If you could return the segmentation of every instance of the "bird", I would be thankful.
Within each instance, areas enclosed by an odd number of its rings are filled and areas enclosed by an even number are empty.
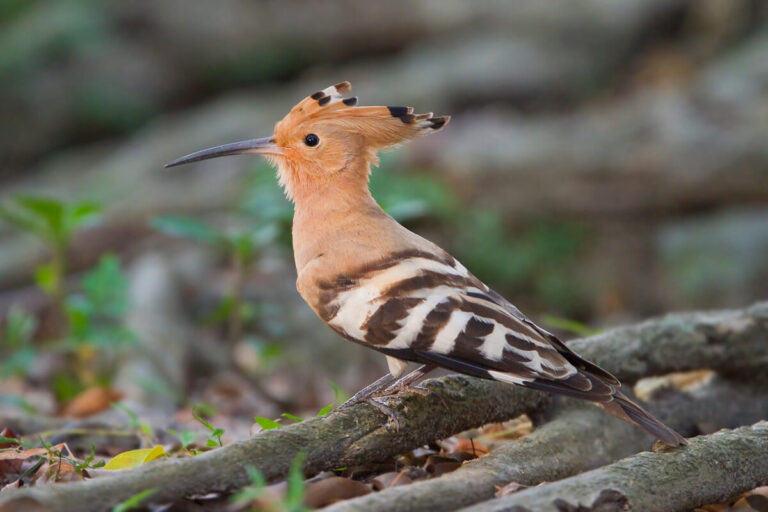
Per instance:
[[[447,127],[451,117],[417,113],[409,106],[359,106],[357,97],[348,95],[352,84],[345,81],[306,96],[275,124],[272,136],[241,141],[198,151],[169,162],[166,168],[227,155],[262,154],[275,167],[279,183],[294,206],[292,233],[298,292],[322,321],[345,339],[380,352],[386,357],[389,373],[356,394],[351,401],[359,401],[402,389],[438,367],[463,374],[587,400],[639,427],[671,446],[686,444],[685,438],[643,409],[620,391],[620,382],[613,375],[578,355],[556,336],[536,324],[511,303],[472,274],[463,264],[437,245],[402,226],[379,206],[369,190],[370,168],[377,165],[379,152]],[[407,374],[408,361],[423,365]]]

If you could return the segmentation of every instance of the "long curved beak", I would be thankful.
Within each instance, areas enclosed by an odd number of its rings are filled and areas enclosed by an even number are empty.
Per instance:
[[[208,159],[229,155],[248,154],[261,154],[278,156],[282,155],[282,148],[276,145],[273,137],[260,138],[236,142],[210,148],[198,151],[179,158],[168,163],[163,167],[167,168],[198,161]]]

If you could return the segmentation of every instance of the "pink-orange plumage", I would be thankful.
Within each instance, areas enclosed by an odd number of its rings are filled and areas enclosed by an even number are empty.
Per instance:
[[[320,318],[342,337],[386,354],[392,376],[401,377],[409,360],[454,371],[589,400],[615,415],[642,427],[669,444],[684,444],[686,440],[619,392],[620,383],[612,375],[574,353],[555,336],[533,323],[509,302],[485,285],[443,249],[400,225],[380,208],[367,189],[370,170],[377,162],[377,152],[444,127],[451,118],[414,113],[410,107],[357,106],[357,99],[344,97],[351,87],[346,81],[304,98],[276,125],[272,136],[200,151],[171,162],[169,166],[230,154],[256,153],[266,155],[277,167],[280,182],[295,205],[293,236],[298,291]]]

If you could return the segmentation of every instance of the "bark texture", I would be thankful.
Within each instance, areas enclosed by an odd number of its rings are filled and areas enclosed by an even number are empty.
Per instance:
[[[462,376],[449,376],[426,384],[432,392],[426,396],[415,393],[389,399],[390,405],[398,413],[399,429],[374,407],[364,404],[277,430],[272,430],[242,441],[193,457],[158,461],[111,476],[63,485],[44,486],[7,492],[0,495],[0,510],[10,510],[23,500],[32,499],[53,511],[104,511],[145,489],[157,489],[151,501],[171,500],[187,495],[234,489],[250,482],[244,467],[249,465],[258,468],[267,479],[274,480],[284,476],[296,455],[303,450],[307,455],[305,473],[310,474],[343,466],[348,466],[384,460],[434,440],[490,422],[500,421],[543,408],[550,402],[546,394],[519,388],[509,389],[498,383],[473,379]]]
[[[630,510],[651,512],[687,511],[697,506],[720,501],[768,482],[768,422],[762,421],[753,425],[732,430],[724,430],[714,434],[693,439],[686,448],[655,452],[644,452],[607,466],[572,477],[462,509],[466,512],[575,512],[585,510]]]
[[[589,405],[569,400],[557,405],[552,420],[520,439],[496,447],[490,454],[469,462],[453,472],[439,478],[391,488],[351,500],[344,501],[325,509],[329,512],[386,512],[392,510],[403,512],[421,512],[450,510],[493,498],[498,488],[512,482],[531,487],[547,481],[555,481],[610,463],[650,447],[652,442],[647,434]],[[731,427],[753,423],[763,418],[768,408],[768,390],[746,388],[724,380],[716,379],[711,383],[690,393],[665,391],[650,402],[647,407],[655,414],[665,417],[668,424],[687,436],[696,435],[704,429]]]

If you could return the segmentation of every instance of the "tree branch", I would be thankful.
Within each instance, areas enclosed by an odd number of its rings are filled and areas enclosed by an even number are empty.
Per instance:
[[[389,399],[390,406],[400,414],[400,429],[395,431],[385,416],[372,407],[363,405],[253,437],[195,457],[162,461],[109,477],[62,485],[7,491],[0,498],[0,506],[22,498],[31,498],[43,503],[52,510],[104,510],[144,489],[157,488],[153,501],[171,500],[189,494],[233,489],[248,483],[245,465],[257,467],[271,480],[283,477],[296,454],[301,451],[308,453],[304,472],[308,474],[341,466],[384,460],[436,439],[447,437],[464,430],[544,408],[548,400],[544,395],[526,389],[460,376],[451,376],[426,383],[433,393],[427,396],[411,393]],[[586,357],[594,360],[626,381],[635,380],[647,373],[656,374],[710,367],[726,373],[752,374],[753,370],[768,363],[768,301],[743,310],[671,315],[632,327],[614,330],[593,338],[574,342],[574,347]]]
[[[625,384],[633,383],[643,377],[704,368],[716,369],[720,374],[751,377],[754,369],[768,367],[768,302],[760,302],[744,309],[704,312],[676,313],[645,321],[636,325],[614,329],[596,336],[573,341],[568,345],[581,355],[616,375]]]
[[[308,453],[304,471],[309,474],[342,466],[362,464],[387,459],[429,442],[485,423],[500,421],[545,407],[549,401],[548,395],[520,388],[501,392],[502,384],[459,376],[449,376],[426,384],[432,392],[425,397],[415,392],[390,399],[391,405],[398,412],[400,429],[396,432],[383,414],[372,406],[365,404],[269,432],[193,457],[160,461],[108,476],[80,482],[7,491],[0,495],[0,506],[13,507],[17,500],[31,499],[43,504],[52,511],[104,511],[145,489],[157,489],[151,498],[155,502],[174,499],[191,494],[229,490],[246,485],[249,481],[245,468],[249,465],[256,467],[271,481],[286,475],[291,462],[300,451]]]
[[[463,509],[467,512],[535,511],[540,512],[576,512],[581,505],[601,510],[640,510],[650,512],[689,510],[701,505],[720,501],[768,482],[768,422],[762,421],[751,426],[730,430],[723,430],[717,433],[692,439],[687,447],[657,452],[644,452],[615,463],[569,478],[523,491]]]
[[[648,434],[588,404],[567,400],[560,403],[553,412],[553,419],[523,438],[500,445],[487,455],[467,463],[458,469],[439,478],[391,488],[334,505],[324,509],[328,512],[387,512],[391,510],[402,512],[421,512],[451,510],[493,498],[497,488],[513,482],[532,487],[546,481],[554,481],[613,462],[649,447],[651,442]],[[691,393],[666,390],[647,405],[651,411],[665,418],[670,425],[687,435],[698,434],[702,423],[709,428],[733,427],[756,422],[763,418],[763,411],[768,410],[768,389],[745,389],[723,379],[716,379],[708,385]]]

